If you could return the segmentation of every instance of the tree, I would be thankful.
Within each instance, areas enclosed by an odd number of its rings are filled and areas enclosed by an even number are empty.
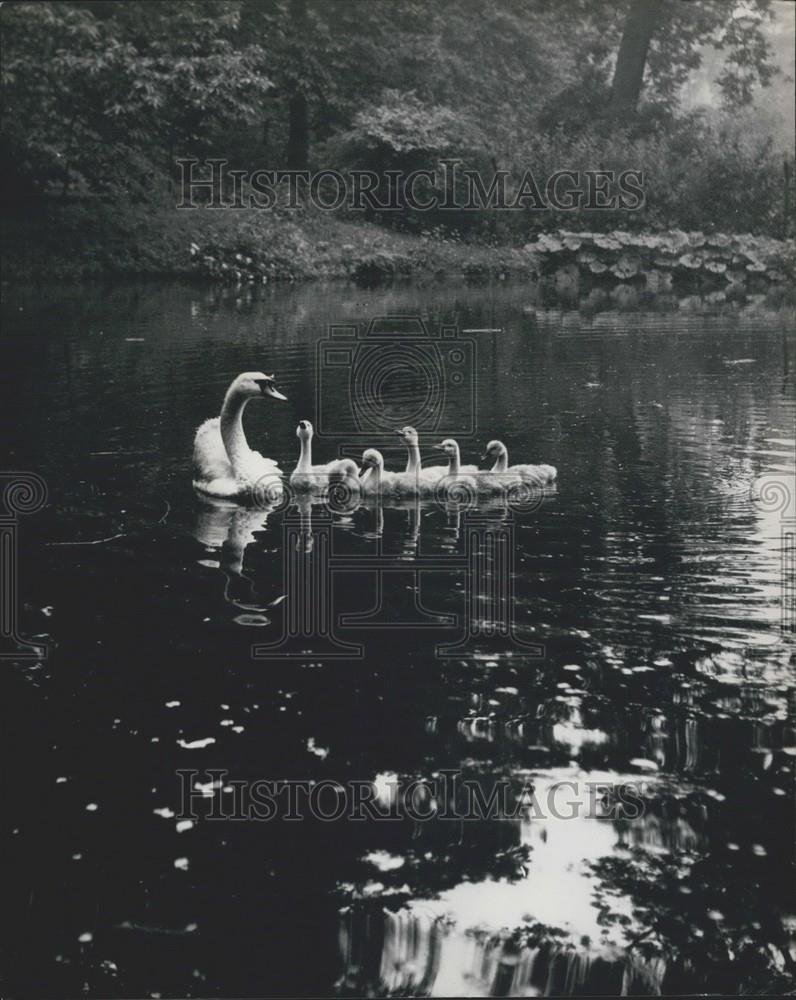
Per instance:
[[[703,51],[710,47],[726,53],[725,67],[717,80],[727,102],[735,106],[750,103],[755,84],[769,85],[774,73],[770,62],[771,48],[762,31],[763,21],[772,17],[771,0],[732,0],[728,2],[713,0],[696,0],[686,3],[681,0],[631,0],[625,14],[611,87],[610,108],[615,115],[626,117],[636,110],[646,75],[653,101],[673,104],[681,87],[692,70],[701,65]]]
[[[287,168],[293,170],[306,170],[309,165],[309,141],[308,100],[304,88],[307,69],[304,54],[308,40],[309,22],[306,0],[291,0],[290,7],[291,19],[291,47],[293,59],[290,87],[291,91],[289,99],[289,127],[285,158]]]
[[[624,114],[634,111],[637,105],[642,87],[649,46],[661,16],[663,4],[661,0],[633,0],[628,11],[616,62],[611,91],[611,108],[615,114]]]
[[[129,2],[88,4],[46,3],[7,4],[0,12],[3,49],[2,79],[3,97],[2,135],[6,158],[2,169],[7,182],[25,178],[40,187],[59,179],[64,188],[76,180],[92,191],[151,191],[153,176],[167,177],[176,156],[210,150],[214,135],[223,123],[252,121],[271,82],[264,71],[265,55],[258,45],[238,43],[239,4],[207,0],[182,3],[166,2],[152,5]]]

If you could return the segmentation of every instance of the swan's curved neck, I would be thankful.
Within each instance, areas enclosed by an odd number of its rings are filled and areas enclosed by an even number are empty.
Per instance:
[[[382,471],[380,466],[376,465],[371,465],[367,470],[362,480],[363,484],[367,484],[369,490],[372,486],[372,491],[379,494],[381,490],[381,485]]]
[[[495,473],[504,472],[508,469],[508,457],[507,450],[504,448],[499,454],[491,471]]]
[[[250,452],[243,428],[242,418],[244,409],[250,397],[241,393],[234,387],[230,387],[225,397],[220,416],[220,428],[221,436],[231,464],[234,471],[239,464]]]
[[[421,462],[419,444],[418,442],[411,443],[407,442],[408,456],[407,466],[405,471],[408,473],[417,473],[421,466]]]
[[[311,438],[303,436],[300,440],[300,452],[299,459],[296,466],[295,471],[299,473],[308,473],[311,469]]]
[[[450,475],[458,475],[460,468],[460,453],[458,447],[456,448],[449,458],[448,473]]]

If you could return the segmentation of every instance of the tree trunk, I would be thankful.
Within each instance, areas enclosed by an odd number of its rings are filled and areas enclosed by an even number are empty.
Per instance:
[[[289,129],[286,147],[286,165],[288,170],[307,170],[309,160],[309,138],[308,105],[305,95],[298,90],[291,97],[289,101]]]
[[[663,0],[632,0],[626,17],[612,84],[610,108],[617,115],[630,115],[635,111],[642,89],[644,73],[650,43],[659,22],[663,7]]]
[[[291,0],[290,6],[291,28],[291,46],[294,68],[294,75],[290,92],[288,108],[289,118],[285,157],[287,168],[293,170],[307,170],[309,162],[309,114],[308,103],[304,88],[306,84],[307,70],[306,50],[309,43],[308,35],[310,27],[306,0]]]

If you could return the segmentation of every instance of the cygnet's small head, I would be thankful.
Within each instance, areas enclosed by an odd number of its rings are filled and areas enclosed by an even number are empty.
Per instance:
[[[445,453],[449,457],[456,456],[459,452],[459,448],[457,442],[453,439],[448,438],[443,440],[440,444],[434,445],[435,450],[439,450]]]
[[[362,470],[359,475],[363,475],[368,469],[373,468],[380,470],[383,469],[384,460],[382,454],[376,449],[370,448],[363,451],[362,462]]]
[[[302,441],[307,441],[312,439],[313,433],[313,427],[310,421],[304,420],[300,420],[296,430],[297,437]]]
[[[487,445],[484,452],[481,456],[481,460],[485,460],[491,458],[496,460],[501,457],[507,454],[507,450],[504,444],[497,440],[492,440]]]
[[[411,446],[418,445],[419,441],[418,431],[413,427],[408,425],[396,431],[397,435],[403,440],[406,445]]]
[[[268,396],[278,400],[285,401],[287,397],[282,394],[276,387],[274,375],[266,375],[261,372],[246,372],[239,375],[232,384],[231,388],[237,392],[251,398],[257,398],[263,396]]]
[[[329,473],[329,477],[330,481],[339,481],[349,479],[357,479],[358,473],[358,469],[356,463],[350,459],[345,458],[337,461]]]

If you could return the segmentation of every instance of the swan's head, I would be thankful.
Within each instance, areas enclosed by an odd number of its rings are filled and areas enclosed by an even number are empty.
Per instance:
[[[411,446],[418,445],[419,441],[418,431],[413,426],[406,426],[396,431],[396,432],[406,445]]]
[[[459,447],[456,441],[453,439],[448,438],[443,440],[441,443],[433,446],[434,449],[444,452],[446,456],[451,457],[455,456],[459,454]]]
[[[494,459],[496,460],[503,456],[507,456],[507,450],[505,445],[501,442],[497,440],[492,440],[487,445],[484,452],[481,456],[481,460]]]
[[[362,469],[361,476],[368,469],[373,468],[381,470],[383,469],[384,462],[382,454],[376,449],[370,448],[363,451],[362,462]]]
[[[261,372],[245,372],[238,376],[234,381],[231,388],[237,392],[251,398],[255,398],[263,396],[269,396],[275,399],[285,401],[287,397],[277,390],[274,375],[266,375]]]
[[[307,441],[312,439],[313,433],[313,427],[310,421],[304,420],[300,420],[296,430],[296,436],[302,441]]]

